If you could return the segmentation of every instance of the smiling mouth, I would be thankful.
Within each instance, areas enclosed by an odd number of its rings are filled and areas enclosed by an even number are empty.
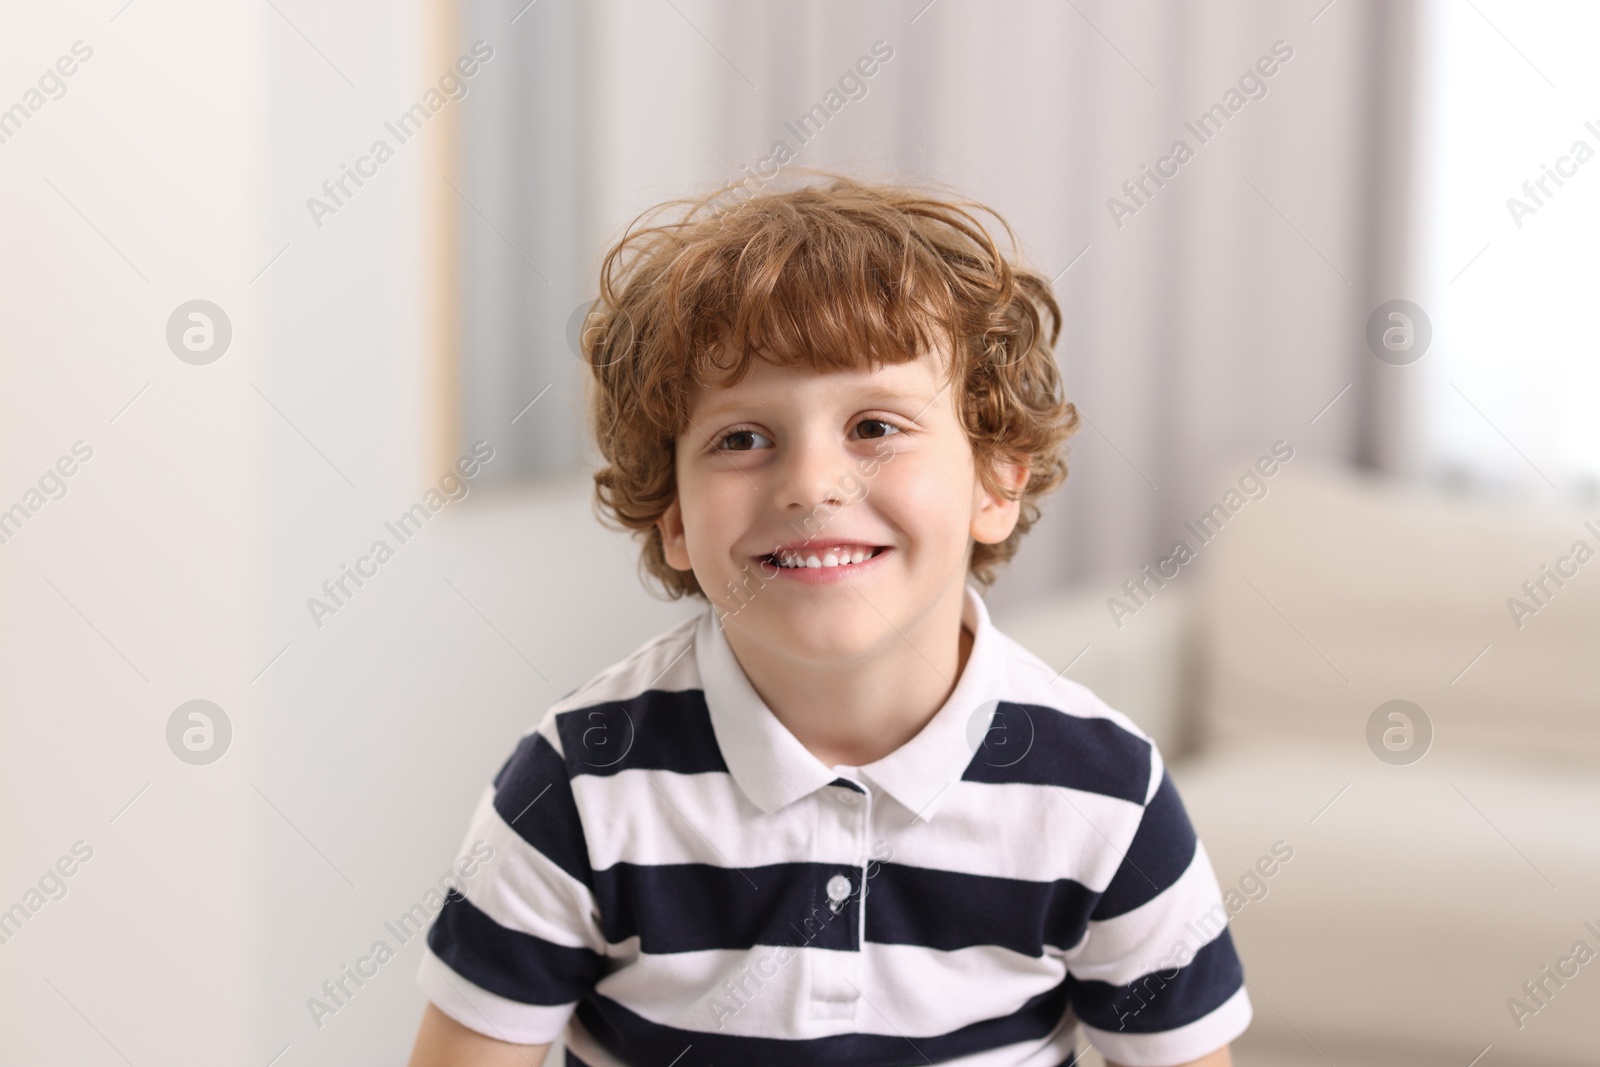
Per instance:
[[[769,554],[760,559],[781,569],[814,569],[848,567],[864,563],[887,550],[886,546],[857,545],[853,546],[834,546],[824,550],[786,551]]]

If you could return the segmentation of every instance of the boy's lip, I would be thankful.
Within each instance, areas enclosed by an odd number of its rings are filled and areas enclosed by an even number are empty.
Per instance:
[[[885,548],[890,546],[868,539],[830,538],[795,541],[777,546],[769,552],[752,558],[761,559],[787,552],[799,554],[824,553],[829,549],[841,546],[860,546],[872,548]]]
[[[761,567],[761,574],[769,580],[780,579],[808,584],[829,584],[859,577],[865,577],[876,572],[884,559],[892,554],[894,550],[891,546],[875,546],[875,554],[857,563],[815,567],[781,567],[773,563],[770,555],[755,557]],[[862,545],[866,542],[852,541],[835,541],[833,545]]]

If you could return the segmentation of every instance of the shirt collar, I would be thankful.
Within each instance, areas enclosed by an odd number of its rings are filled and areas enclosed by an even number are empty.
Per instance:
[[[745,795],[762,811],[769,814],[835,780],[840,775],[810,753],[774,715],[751,685],[717,621],[716,609],[709,607],[696,627],[695,652],[702,686],[716,740],[731,774]],[[1000,694],[1000,637],[977,590],[969,584],[964,589],[962,622],[975,635],[966,665],[950,697],[918,734],[887,756],[859,768],[860,773],[922,819],[930,819],[948,785],[959,779],[975,755],[974,734],[981,739],[989,725],[987,718]],[[975,721],[982,708],[983,723]]]

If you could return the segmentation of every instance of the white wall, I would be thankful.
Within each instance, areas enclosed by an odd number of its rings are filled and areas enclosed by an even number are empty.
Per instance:
[[[439,177],[451,103],[333,215],[315,228],[303,201],[351,162],[456,59],[431,11],[371,6],[336,18],[307,5],[301,30],[346,49],[334,59],[357,86],[353,91],[292,33],[271,36],[272,244],[292,247],[269,276],[272,396],[291,398],[294,419],[329,460],[325,461],[280,422],[267,428],[265,593],[260,616],[264,647],[290,650],[260,685],[269,726],[262,731],[263,775],[292,805],[302,830],[329,857],[326,863],[292,833],[264,834],[261,845],[270,888],[261,922],[269,937],[260,1012],[268,1032],[294,1040],[304,1063],[395,1063],[409,1045],[423,1003],[413,977],[422,939],[414,938],[334,1015],[315,1028],[306,1001],[324,981],[390,936],[383,925],[422,900],[452,858],[479,792],[548,705],[687,610],[651,600],[637,580],[629,542],[595,526],[585,478],[494,497],[475,491],[444,509],[404,546],[384,529],[446,473],[438,455],[434,300],[447,277],[449,249],[435,243],[440,211],[453,211],[463,226],[484,224]],[[314,626],[305,599],[381,537],[397,554],[335,615]],[[472,80],[511,77],[502,49]],[[531,31],[531,19],[508,23],[505,35]]]
[[[77,840],[93,854],[0,950],[0,1061],[8,1063],[264,1063],[278,1048],[255,1022],[261,946],[258,837],[278,833],[251,782],[294,811],[298,802],[262,765],[260,692],[249,681],[270,655],[252,626],[259,585],[262,406],[250,387],[269,359],[258,336],[264,307],[248,282],[260,262],[261,47],[256,13],[202,2],[120,5],[7,5],[0,41],[0,106],[9,107],[79,39],[91,55],[0,149],[0,190],[7,224],[1,254],[0,498],[9,509],[76,440],[93,454],[67,481],[67,495],[44,504],[0,550],[0,907],[11,908]],[[166,348],[165,320],[178,304],[200,296],[226,307],[236,332],[225,358],[207,367],[182,363]],[[212,767],[186,766],[166,748],[165,722],[179,704],[200,697],[223,706],[237,733],[230,752]]]
[[[0,42],[0,100],[7,104],[79,38],[94,54],[0,151],[8,224],[0,261],[7,311],[0,319],[0,500],[8,507],[80,438],[94,454],[0,551],[0,908],[22,901],[47,867],[81,838],[94,854],[0,951],[0,1062],[224,1064],[401,1063],[422,1010],[415,939],[317,1028],[305,1001],[385,935],[383,923],[420,900],[451,858],[477,793],[549,703],[689,609],[652,600],[638,584],[629,543],[594,524],[583,479],[491,499],[478,492],[449,505],[404,547],[383,529],[437,480],[432,298],[442,265],[434,242],[444,124],[435,118],[319,229],[304,204],[438,76],[432,7],[135,3],[123,11],[11,6]],[[223,707],[235,730],[227,755],[210,766],[186,766],[166,748],[166,720],[180,703],[200,696]],[[180,362],[165,345],[166,318],[179,303],[201,296],[222,306],[234,326],[228,352],[206,367]],[[304,601],[382,536],[399,549],[349,604],[316,628]]]

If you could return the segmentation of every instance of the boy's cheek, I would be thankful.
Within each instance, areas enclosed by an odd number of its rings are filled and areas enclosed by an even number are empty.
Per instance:
[[[871,455],[858,458],[857,465],[863,472],[875,471],[883,466],[892,462],[898,453],[892,436],[873,440]]]

